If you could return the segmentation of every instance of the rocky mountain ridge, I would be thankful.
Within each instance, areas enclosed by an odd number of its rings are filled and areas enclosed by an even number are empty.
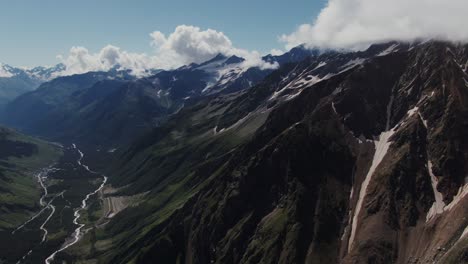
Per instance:
[[[138,80],[91,80],[86,88],[71,85],[67,105],[83,105],[81,112],[92,121],[76,137],[101,124],[127,124],[130,129],[137,125],[131,120],[143,117],[150,110],[174,108],[155,126],[149,126],[142,136],[128,135],[137,139],[113,152],[106,168],[90,154],[82,161],[92,168],[97,167],[109,177],[101,199],[120,202],[119,209],[100,218],[99,224],[86,223],[88,230],[76,244],[54,256],[54,262],[148,263],[156,260],[160,263],[445,263],[466,263],[468,248],[468,141],[468,45],[434,41],[411,43],[392,42],[374,45],[362,52],[313,51],[303,59],[280,64],[277,70],[271,70],[257,82],[240,89],[221,85],[235,70],[242,59],[219,56],[201,65],[191,65]],[[129,109],[134,117],[105,123],[106,118],[121,117]],[[210,75],[221,67],[229,69],[225,75]],[[131,108],[115,108],[115,105],[131,105]],[[110,126],[112,131],[123,131]]]
[[[145,194],[138,203],[118,213],[102,231],[102,235],[91,245],[82,242],[80,250],[93,246],[97,251],[83,259],[105,260],[120,263],[144,263],[155,258],[165,263],[463,263],[467,261],[468,234],[467,167],[467,62],[466,45],[432,41],[424,43],[408,44],[395,42],[372,46],[367,51],[355,53],[328,52],[297,63],[285,65],[248,90],[206,98],[180,111],[162,125],[121,152],[111,171],[110,184],[119,190],[112,196],[121,197]]]

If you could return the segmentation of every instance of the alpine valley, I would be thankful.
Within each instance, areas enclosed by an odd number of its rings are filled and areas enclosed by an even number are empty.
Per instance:
[[[0,66],[0,198],[0,263],[175,263],[182,264],[295,263],[394,264],[433,263],[468,263],[468,44],[430,40],[426,41],[377,43],[362,51],[311,49],[301,45],[279,56],[268,55],[261,58],[276,68],[246,67],[245,58],[220,53],[207,61],[170,70],[155,69],[140,78],[121,68],[60,77],[64,64],[51,68],[19,69],[4,65]]]

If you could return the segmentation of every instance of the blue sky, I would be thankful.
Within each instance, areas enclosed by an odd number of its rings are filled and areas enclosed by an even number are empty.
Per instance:
[[[182,24],[198,26],[203,30],[210,28],[223,32],[233,43],[236,47],[249,50],[257,50],[264,53],[274,48],[282,48],[284,44],[278,43],[278,35],[292,33],[300,24],[312,22],[325,4],[326,0],[247,0],[225,1],[204,0],[190,1],[173,0],[169,1],[142,0],[138,1],[112,0],[87,0],[75,1],[53,0],[29,0],[7,1],[0,0],[0,32],[3,37],[0,43],[0,62],[18,66],[52,65],[58,62],[55,55],[62,54],[66,55],[72,46],[84,46],[91,52],[97,52],[106,45],[111,44],[131,52],[152,53],[149,34],[154,31],[160,31],[165,34],[170,34],[177,26]]]

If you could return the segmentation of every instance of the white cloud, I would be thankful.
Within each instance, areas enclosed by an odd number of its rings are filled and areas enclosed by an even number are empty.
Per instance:
[[[57,74],[64,75],[77,74],[92,71],[105,71],[119,65],[121,69],[129,69],[136,75],[143,75],[147,69],[169,69],[192,63],[200,63],[210,59],[220,53],[227,55],[236,55],[242,57],[246,60],[243,64],[244,67],[258,67],[264,69],[276,68],[279,65],[264,62],[258,52],[245,50],[234,47],[230,39],[222,32],[216,31],[212,29],[203,30],[198,27],[183,25],[179,25],[172,33],[167,36],[158,30],[150,34],[151,40],[150,44],[154,49],[154,53],[150,55],[142,53],[134,53],[122,50],[118,47],[108,45],[102,49],[97,53],[90,53],[85,47],[72,47],[67,56],[57,56],[66,67],[66,71]]]
[[[180,25],[167,37],[158,30],[150,34],[152,46],[156,49],[156,56],[160,67],[165,68],[174,67],[191,63],[200,63],[208,60],[220,53],[227,55],[236,55],[245,58],[244,67],[258,67],[264,69],[276,68],[277,65],[264,62],[258,52],[245,50],[234,47],[231,41],[223,32],[219,32],[212,29],[202,30],[198,27],[185,25]]]
[[[285,52],[283,50],[277,49],[272,49],[271,51],[270,49],[270,54],[274,56],[279,56],[284,54]]]
[[[65,75],[78,74],[93,71],[106,71],[116,66],[120,66],[121,69],[129,69],[136,75],[142,75],[145,71],[147,69],[151,68],[151,58],[145,54],[132,53],[125,51],[123,51],[119,48],[108,44],[97,53],[90,53],[85,47],[72,47],[66,57],[58,56],[58,58],[66,67],[65,71],[57,73],[57,75]]]
[[[300,25],[296,31],[288,35],[281,36],[280,40],[284,42],[288,49],[304,43],[309,46],[339,48],[365,48],[371,43],[392,40],[410,41],[419,38],[430,38],[457,41],[468,41],[468,33],[466,26],[466,14],[468,10],[468,1],[463,0],[336,0],[328,0],[328,4],[320,13],[314,23]]]
[[[169,66],[172,64],[186,64],[194,62],[199,63],[210,59],[219,53],[230,54],[234,48],[230,39],[221,32],[209,29],[203,31],[197,27],[184,25],[180,25],[167,37],[162,33],[158,31],[151,33],[152,43],[156,50],[157,55],[161,61]]]
[[[257,52],[256,51],[250,52],[242,50],[237,50],[237,53],[234,54],[236,55],[245,59],[246,60],[242,63],[241,67],[245,69],[253,67],[257,67],[263,70],[270,69],[276,69],[280,66],[277,62],[271,63],[264,62],[261,55]]]

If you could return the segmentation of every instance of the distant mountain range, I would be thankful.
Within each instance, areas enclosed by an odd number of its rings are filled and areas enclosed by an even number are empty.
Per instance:
[[[115,67],[107,72],[92,72],[57,78],[42,84],[36,90],[24,93],[6,105],[2,117],[4,123],[30,133],[61,141],[70,141],[110,148],[130,142],[139,134],[156,126],[169,116],[183,107],[196,101],[200,98],[217,94],[225,94],[248,89],[262,80],[274,70],[263,70],[257,67],[247,68],[243,66],[244,59],[236,56],[227,57],[221,53],[202,64],[191,64],[174,70],[156,71],[148,77],[140,78],[131,75],[129,71],[122,71]],[[275,62],[281,65],[299,61],[317,52],[298,47],[281,56],[268,56],[263,58],[269,62]]]
[[[19,76],[27,76],[32,79],[39,81],[45,82],[57,77],[57,74],[65,70],[65,65],[61,64],[56,65],[51,67],[45,67],[41,66],[32,68],[17,68],[10,66],[6,64],[0,64],[0,78],[11,78]]]
[[[17,68],[4,64],[0,64],[0,109],[2,109],[5,104],[22,94],[36,89],[39,85],[56,77],[54,74],[64,70],[65,65],[61,64],[51,67],[36,67],[31,69]]]

